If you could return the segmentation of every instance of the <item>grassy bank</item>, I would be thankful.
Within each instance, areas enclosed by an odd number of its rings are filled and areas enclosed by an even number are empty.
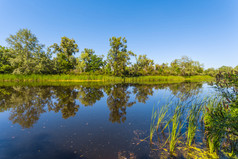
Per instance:
[[[189,81],[193,82],[204,81],[209,81],[213,80],[213,77],[209,76],[192,76],[188,77],[178,76],[149,76],[131,77],[127,77],[125,78],[112,76],[100,75],[19,75],[1,74],[0,77],[0,82],[88,82],[86,81],[95,82],[123,82],[130,83],[151,82],[178,82]]]

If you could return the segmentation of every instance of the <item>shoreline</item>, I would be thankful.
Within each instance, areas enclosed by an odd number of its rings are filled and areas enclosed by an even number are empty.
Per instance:
[[[129,77],[121,77],[102,75],[17,75],[5,74],[1,74],[0,77],[0,83],[11,82],[57,82],[61,83],[68,82],[78,83],[91,82],[113,82],[130,83],[157,82],[161,83],[176,82],[195,82],[208,81],[212,81],[216,78],[206,75],[200,76],[202,75],[196,76],[186,76],[188,77],[182,76],[149,76]]]

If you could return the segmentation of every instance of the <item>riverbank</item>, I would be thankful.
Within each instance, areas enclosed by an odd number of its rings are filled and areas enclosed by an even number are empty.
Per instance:
[[[130,83],[151,82],[166,82],[164,83],[171,82],[183,82],[187,81],[192,82],[206,81],[210,81],[214,80],[214,78],[210,76],[185,76],[187,77],[181,76],[149,76],[129,77],[124,77],[126,78],[120,77],[101,75],[17,75],[5,74],[1,74],[0,77],[0,82],[121,82]]]

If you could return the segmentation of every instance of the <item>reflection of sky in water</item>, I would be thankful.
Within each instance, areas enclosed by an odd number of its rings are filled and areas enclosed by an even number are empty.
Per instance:
[[[104,97],[100,98],[93,106],[83,106],[79,100],[75,98],[75,105],[79,105],[78,111],[75,111],[76,115],[63,120],[60,109],[57,114],[53,111],[47,111],[40,114],[39,120],[30,128],[23,128],[18,124],[13,124],[9,117],[12,112],[6,111],[0,113],[0,158],[3,159],[22,159],[55,158],[59,159],[64,158],[117,158],[121,156],[131,156],[135,155],[138,158],[146,158],[153,157],[148,143],[143,143],[137,144],[140,138],[146,138],[149,134],[151,114],[153,107],[158,105],[158,101],[162,104],[168,101],[172,95],[172,90],[168,87],[164,87],[159,89],[154,87],[155,86],[150,87],[149,95],[145,93],[146,87],[140,86],[141,89],[133,92],[137,86],[128,86],[121,90],[120,85],[117,90],[127,92],[128,99],[125,103],[136,102],[134,105],[126,107],[124,112],[120,110],[114,112],[114,114],[123,112],[121,118],[125,118],[124,124],[119,116],[110,116],[114,110],[109,108],[108,103],[108,98],[111,94],[113,100],[119,102],[119,104],[113,106],[120,106],[120,102],[126,99],[126,96],[120,96],[123,98],[118,101],[114,96],[116,92],[108,93],[102,88],[98,88],[99,90],[103,90]],[[193,86],[194,89],[201,89],[200,95],[203,96],[211,91],[211,86],[205,84],[197,87]],[[143,92],[141,98],[146,99],[144,103],[139,101],[137,94],[139,91]],[[57,102],[58,100],[55,94],[51,97],[53,102]],[[71,87],[75,92],[80,91],[80,89]],[[56,90],[66,89],[64,86],[60,88]],[[44,110],[48,110],[46,105]],[[110,121],[110,118],[116,118]],[[111,88],[111,90],[116,89],[117,88]],[[179,92],[179,88],[175,91]]]

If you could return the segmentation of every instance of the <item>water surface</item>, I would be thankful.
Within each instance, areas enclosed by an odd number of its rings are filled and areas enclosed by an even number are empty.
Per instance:
[[[60,159],[76,159],[83,158],[87,159],[101,158],[105,159],[128,158],[157,158],[156,152],[152,150],[148,142],[141,142],[141,139],[145,138],[149,135],[152,109],[160,103],[166,103],[169,97],[173,96],[186,100],[192,97],[206,95],[213,91],[212,87],[206,84],[198,83],[162,84],[89,84],[66,86],[0,86],[0,159],[51,159],[55,158]]]

